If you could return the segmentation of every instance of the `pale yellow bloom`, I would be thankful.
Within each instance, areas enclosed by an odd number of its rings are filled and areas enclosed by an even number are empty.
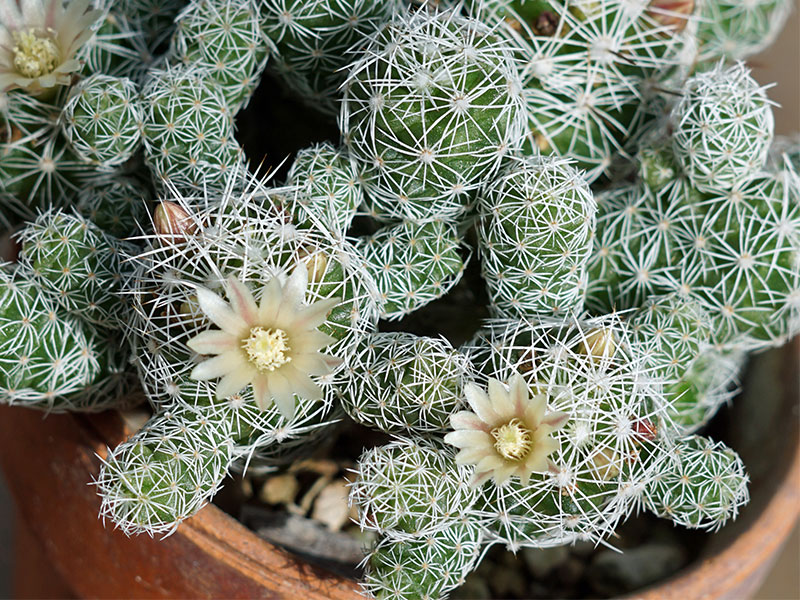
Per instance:
[[[71,74],[80,68],[80,63],[75,57],[76,53],[92,34],[91,26],[100,16],[100,11],[90,9],[90,0],[71,0],[65,7],[61,0],[0,0],[0,92],[21,89],[34,93],[59,85],[68,85],[71,80]]]
[[[201,332],[186,344],[198,354],[217,355],[197,365],[189,376],[196,380],[208,380],[220,378],[216,385],[216,398],[222,400],[239,392],[252,383],[255,401],[262,410],[268,409],[274,401],[282,415],[291,420],[295,409],[294,395],[313,400],[322,398],[322,388],[311,378],[329,373],[340,361],[319,351],[336,339],[317,330],[326,319],[328,314],[339,302],[338,298],[322,300],[306,306],[304,302],[308,280],[308,269],[300,262],[284,285],[276,276],[263,287],[259,305],[245,284],[231,276],[226,283],[226,293],[230,304],[206,288],[198,288],[197,297],[201,311],[220,329]]]
[[[460,448],[455,461],[461,465],[475,465],[475,470],[471,484],[477,486],[492,477],[499,486],[505,483],[513,476],[517,476],[524,486],[528,483],[531,473],[547,471],[552,466],[548,457],[559,448],[559,443],[549,435],[564,426],[568,417],[565,413],[557,412],[546,413],[546,395],[540,394],[530,397],[527,385],[521,376],[515,375],[509,381],[509,390],[498,380],[489,378],[488,393],[473,383],[465,385],[466,399],[474,412],[462,411],[451,416],[451,425],[456,430],[445,435],[445,442]]]

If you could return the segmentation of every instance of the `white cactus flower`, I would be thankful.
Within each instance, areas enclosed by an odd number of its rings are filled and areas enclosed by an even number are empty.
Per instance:
[[[559,448],[558,442],[550,437],[551,433],[563,427],[569,416],[562,412],[546,413],[547,404],[545,394],[538,394],[530,397],[527,385],[521,376],[515,374],[509,381],[509,390],[498,380],[489,378],[488,394],[475,384],[470,383],[465,386],[465,393],[468,403],[474,412],[462,411],[451,416],[451,424],[455,430],[444,437],[445,441],[461,449],[455,463],[476,465],[471,484],[476,487],[492,477],[498,486],[506,483],[512,475],[518,476],[524,486],[528,484],[531,473],[547,471],[551,465],[548,456]]]
[[[219,328],[202,332],[187,342],[189,348],[202,355],[217,355],[197,365],[189,376],[196,380],[220,379],[216,385],[216,398],[222,400],[239,392],[248,384],[252,384],[256,403],[264,411],[274,402],[286,420],[293,418],[295,409],[294,394],[312,400],[322,398],[322,388],[310,377],[328,374],[340,361],[319,351],[336,339],[317,330],[329,313],[339,302],[338,298],[320,300],[305,307],[304,299],[308,282],[308,270],[302,262],[294,270],[284,285],[277,276],[264,285],[259,305],[245,284],[233,277],[226,281],[226,291],[230,304],[210,290],[200,287],[196,291],[200,309]]]
[[[34,94],[57,85],[70,84],[71,74],[79,69],[80,63],[74,56],[80,48],[92,35],[91,25],[100,17],[101,11],[90,10],[90,0],[73,0],[64,6],[61,0],[0,0],[0,91],[22,89]]]

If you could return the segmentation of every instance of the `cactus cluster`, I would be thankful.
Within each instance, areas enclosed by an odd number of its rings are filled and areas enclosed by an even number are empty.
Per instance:
[[[344,420],[378,432],[356,463],[349,494],[360,524],[375,540],[365,559],[364,593],[377,598],[445,598],[478,565],[487,547],[540,548],[607,539],[622,520],[642,509],[689,528],[717,530],[748,501],[746,468],[734,450],[705,436],[702,428],[735,393],[747,352],[779,346],[800,331],[800,149],[796,138],[774,138],[773,103],[742,61],[774,38],[787,14],[788,0],[678,2],[474,0],[413,3],[399,0],[93,0],[0,0],[0,41],[0,91],[0,231],[19,247],[15,262],[0,263],[0,401],[50,412],[117,409],[145,399],[152,412],[143,428],[106,454],[95,478],[104,520],[128,534],[169,534],[212,499],[230,471],[281,469],[318,448]],[[327,124],[334,137],[305,139],[286,156],[259,155],[260,142],[293,138],[302,122],[281,122],[287,115]],[[242,122],[256,126],[241,137]]]

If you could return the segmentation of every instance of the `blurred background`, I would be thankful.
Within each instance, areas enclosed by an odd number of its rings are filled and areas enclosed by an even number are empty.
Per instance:
[[[769,90],[769,97],[779,105],[775,108],[776,134],[788,134],[800,131],[800,14],[796,7],[786,27],[774,45],[765,52],[749,61],[756,79],[762,84],[780,82]],[[797,526],[762,587],[755,597],[759,600],[800,600],[800,529]],[[11,598],[14,545],[14,506],[0,472],[0,598]]]

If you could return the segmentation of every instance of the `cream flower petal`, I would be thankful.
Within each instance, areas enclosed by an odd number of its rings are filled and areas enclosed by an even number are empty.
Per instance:
[[[272,406],[273,402],[272,396],[269,388],[267,375],[257,374],[253,379],[254,400],[259,409],[263,411],[268,409]]]
[[[490,378],[488,384],[488,393],[492,407],[497,414],[499,420],[506,421],[510,420],[515,415],[514,410],[514,406],[508,392],[503,384],[498,379]]]
[[[473,487],[477,487],[489,480],[492,476],[493,471],[489,471],[481,472],[476,471],[473,475],[470,481],[469,485]]]
[[[463,449],[472,447],[487,446],[491,446],[493,443],[492,437],[487,433],[482,431],[468,430],[461,430],[448,433],[443,439],[447,443]]]
[[[44,28],[45,22],[45,11],[41,0],[20,0],[21,15],[23,20],[28,27]],[[52,8],[56,3],[51,0],[50,5]]]
[[[190,375],[191,378],[197,380],[208,380],[223,376],[237,368],[243,362],[240,350],[231,350],[220,355],[209,359],[195,366]]]
[[[249,328],[244,319],[233,311],[230,307],[221,297],[207,289],[199,287],[196,292],[199,305],[204,314],[215,324],[223,330],[236,336],[241,337]]]
[[[320,353],[321,349],[336,340],[315,328],[339,300],[322,300],[305,307],[302,303],[308,273],[303,265],[296,269],[284,285],[279,277],[272,278],[262,289],[260,304],[257,304],[249,286],[232,277],[225,282],[229,305],[220,296],[204,288],[197,288],[197,298],[202,311],[220,330],[202,332],[188,342],[189,347],[199,352],[216,353],[220,355],[199,364],[191,373],[194,379],[222,378],[217,384],[217,396],[229,396],[248,384],[252,384],[256,404],[264,410],[274,404],[286,419],[293,418],[297,397],[312,401],[323,399],[323,387],[311,377],[327,374],[342,362],[339,358]]]
[[[473,429],[484,431],[488,433],[491,428],[476,415],[469,411],[460,411],[450,416],[450,422],[452,427],[457,430],[464,429],[464,430]]]
[[[506,483],[510,478],[518,469],[517,464],[507,464],[502,466],[495,469],[493,475],[497,485],[502,485]]]
[[[259,320],[263,323],[274,323],[281,301],[281,287],[280,282],[277,277],[270,280],[263,289],[259,309]]]
[[[479,387],[472,383],[468,383],[464,388],[464,393],[469,404],[479,419],[490,426],[494,426],[498,419],[496,412],[492,408],[489,396]]]
[[[470,485],[480,485],[489,478],[493,478],[496,485],[503,485],[512,477],[518,477],[521,482],[527,483],[532,472],[545,470],[552,464],[548,456],[559,449],[560,442],[550,437],[555,428],[551,424],[561,428],[567,421],[567,415],[563,413],[546,414],[547,396],[539,393],[531,399],[529,387],[521,376],[517,375],[508,380],[508,388],[496,379],[488,379],[488,394],[473,384],[466,384],[464,392],[470,406],[477,412],[461,411],[451,416],[450,421],[455,431],[445,434],[445,442],[460,449],[457,458],[458,464],[475,464],[475,474]]]
[[[540,393],[530,398],[524,413],[525,422],[532,428],[537,428],[541,423],[546,410],[546,397]]]
[[[256,369],[248,363],[240,363],[235,369],[223,377],[216,385],[216,396],[218,400],[222,400],[241,391],[247,385],[252,381],[256,374]]]
[[[284,287],[282,309],[284,305],[289,305],[295,307],[302,306],[305,299],[305,294],[308,283],[308,268],[304,263],[300,262],[293,270]]]
[[[487,456],[480,460],[476,466],[476,471],[484,472],[485,471],[493,471],[500,468],[505,465],[505,461],[502,458],[495,454]]]
[[[218,330],[209,330],[200,333],[187,342],[187,346],[196,353],[206,355],[221,354],[226,351],[236,349],[239,343],[238,338],[224,331]]]
[[[487,455],[487,449],[483,448],[471,448],[459,451],[455,458],[455,462],[460,465],[477,464],[481,459]]]
[[[318,400],[323,398],[323,390],[319,385],[310,379],[307,374],[297,369],[290,364],[282,369],[281,374],[286,376],[292,383],[295,394],[305,399],[312,400]]]
[[[291,331],[288,332],[292,340],[292,348],[302,349],[302,352],[317,351],[334,342],[335,338],[316,330],[312,330],[297,334]]]
[[[12,30],[21,29],[25,24],[22,14],[16,4],[15,0],[0,0],[0,21],[8,28]]]
[[[329,358],[338,361],[340,360],[334,357],[327,357],[316,352],[312,353],[307,353],[293,356],[292,363],[295,368],[308,374],[318,376],[330,373],[331,367],[325,358]]]
[[[249,289],[244,283],[233,277],[229,277],[226,283],[226,291],[232,310],[245,321],[248,327],[253,327],[258,321],[258,307]]]
[[[510,397],[514,407],[515,414],[523,414],[529,399],[530,395],[528,387],[522,375],[516,374],[509,379]]]
[[[542,425],[550,427],[552,432],[561,429],[567,422],[569,418],[569,414],[562,412],[553,412],[547,414],[541,421]]]
[[[268,377],[270,390],[274,401],[281,415],[287,420],[291,420],[294,416],[295,408],[294,395],[287,379],[278,373],[271,373]]]
[[[315,328],[324,323],[328,315],[340,302],[340,298],[330,298],[332,299],[323,300],[316,302],[312,305],[299,311],[294,321],[294,325],[303,328]]]

